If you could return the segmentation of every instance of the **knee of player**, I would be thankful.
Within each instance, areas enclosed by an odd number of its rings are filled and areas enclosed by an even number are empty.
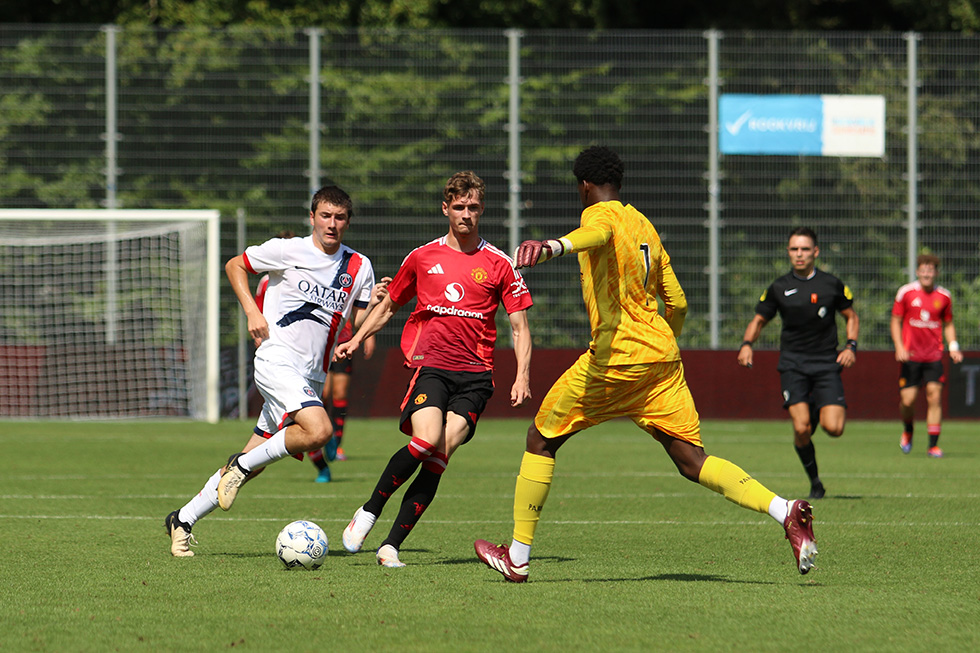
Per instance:
[[[702,468],[708,457],[703,448],[682,440],[673,438],[661,433],[660,441],[668,455],[680,474],[685,478],[693,482],[699,482]]]
[[[823,427],[827,434],[831,437],[837,438],[842,436],[844,432],[844,424],[842,423],[838,425],[825,426]]]
[[[310,443],[314,447],[322,447],[328,442],[333,435],[333,428],[329,419],[324,414],[324,419],[318,421],[310,426],[308,430]]]
[[[545,455],[547,447],[547,441],[533,423],[532,423],[527,432],[526,441],[526,451],[536,455]]]
[[[699,482],[701,467],[703,466],[703,462],[700,464],[683,464],[674,462],[675,463],[680,474],[687,480],[697,483]]]
[[[703,450],[698,450],[699,454],[680,456],[672,456],[672,459],[680,474],[685,478],[693,482],[698,483],[700,478],[700,473],[706,459]]]

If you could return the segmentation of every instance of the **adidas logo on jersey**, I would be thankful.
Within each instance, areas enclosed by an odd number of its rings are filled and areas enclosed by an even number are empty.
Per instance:
[[[436,265],[427,270],[427,274],[444,274],[444,271],[440,263]]]

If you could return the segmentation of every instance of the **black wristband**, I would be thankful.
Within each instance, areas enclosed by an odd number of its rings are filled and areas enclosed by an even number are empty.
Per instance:
[[[739,348],[740,349],[745,346],[750,346],[751,348],[753,344],[752,341],[744,340],[741,344]]]
[[[846,348],[851,349],[852,352],[856,353],[858,344],[856,340],[850,339],[846,341]]]

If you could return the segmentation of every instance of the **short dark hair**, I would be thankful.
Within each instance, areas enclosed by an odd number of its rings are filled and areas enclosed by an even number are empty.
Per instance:
[[[472,171],[462,171],[456,173],[449,178],[444,186],[443,193],[444,199],[447,203],[451,203],[455,199],[462,197],[466,197],[471,192],[475,190],[477,194],[480,204],[484,203],[486,186],[484,181]]]
[[[795,236],[803,236],[807,237],[811,239],[815,247],[818,245],[817,236],[815,232],[811,229],[807,227],[797,227],[790,232],[789,237],[790,239]]]
[[[586,181],[598,185],[613,184],[618,190],[621,186],[624,170],[623,162],[617,154],[608,147],[600,146],[592,146],[581,152],[576,159],[573,166],[573,172],[579,182]]]
[[[311,212],[315,213],[319,204],[323,202],[327,202],[346,209],[348,219],[353,218],[353,205],[352,200],[348,194],[339,187],[334,185],[322,187],[314,193],[311,204]]]
[[[917,258],[916,268],[922,265],[932,265],[938,270],[940,266],[940,258],[933,254],[924,253],[919,255]]]

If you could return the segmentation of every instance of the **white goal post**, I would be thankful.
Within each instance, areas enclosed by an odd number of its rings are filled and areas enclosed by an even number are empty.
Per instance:
[[[93,419],[162,417],[182,417],[217,422],[219,418],[219,210],[63,209],[0,209],[0,419],[46,418]]]

